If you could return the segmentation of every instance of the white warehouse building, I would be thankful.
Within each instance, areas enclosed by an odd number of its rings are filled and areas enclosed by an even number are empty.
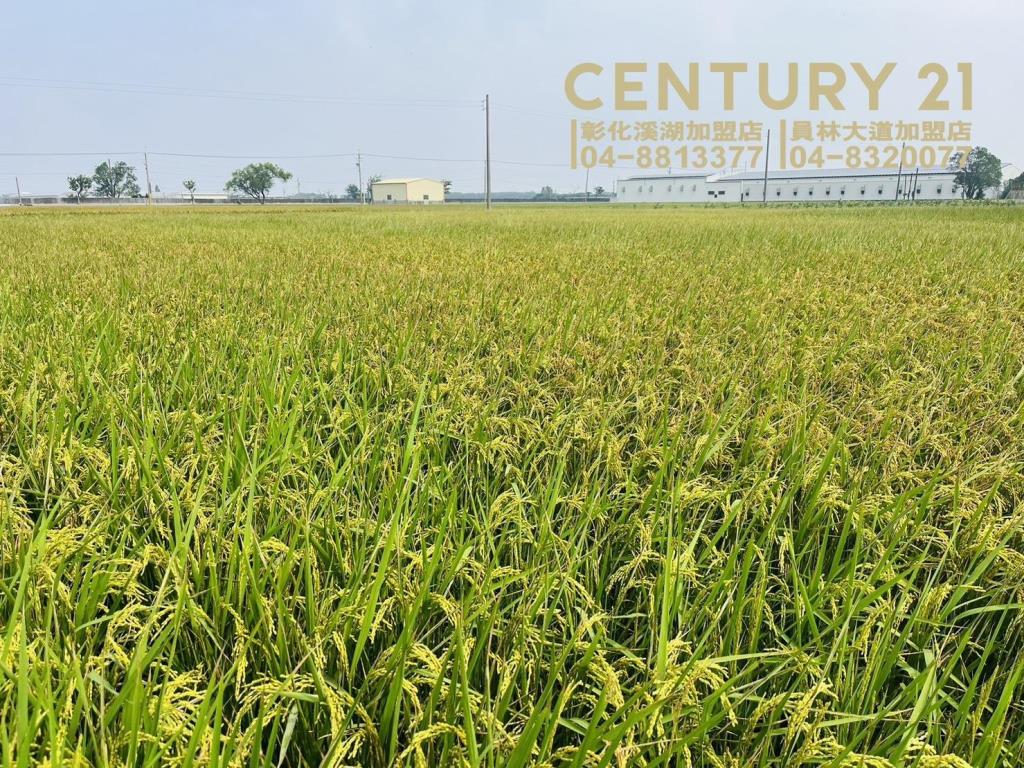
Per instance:
[[[410,203],[423,204],[444,202],[444,184],[440,181],[423,178],[393,178],[373,182],[371,188],[372,202],[376,204],[401,203]]]
[[[958,200],[962,194],[954,188],[955,172],[944,168],[934,169],[911,169],[902,173],[889,169],[856,169],[769,171],[767,185],[767,202],[891,201],[896,199],[936,200]],[[716,175],[693,173],[631,177],[617,181],[615,201],[619,203],[668,203],[761,202],[764,192],[764,171],[753,171]]]

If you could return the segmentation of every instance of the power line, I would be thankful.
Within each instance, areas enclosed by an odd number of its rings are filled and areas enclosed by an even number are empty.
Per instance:
[[[337,96],[324,94],[296,94],[276,92],[199,88],[187,86],[80,80],[70,80],[13,76],[0,76],[0,86],[65,90],[80,90],[130,94],[208,98],[220,98],[230,100],[277,101],[299,103],[329,103],[392,107],[474,109],[479,102],[471,99],[447,98],[442,99],[347,96]],[[577,115],[543,110],[510,104],[492,102],[491,108],[505,112],[556,119],[571,119]]]
[[[460,109],[480,108],[480,101],[449,99],[385,99],[322,95],[304,95],[254,91],[237,91],[132,83],[122,83],[0,76],[0,85],[66,89],[97,89],[139,94],[188,96],[215,98],[360,104],[371,106],[401,106]],[[170,152],[155,151],[147,153],[155,158],[187,161],[258,160],[358,160],[357,167],[361,172],[361,158],[409,162],[484,165],[485,177],[490,177],[490,164],[506,167],[566,169],[566,163],[528,160],[502,160],[490,158],[488,151],[483,158],[422,156],[379,153],[333,152],[296,154],[288,153],[236,153]],[[0,157],[27,158],[85,158],[139,157],[149,172],[145,150],[92,152],[72,151],[46,152],[0,152]],[[492,107],[503,112],[562,119],[571,115],[493,103],[488,96],[485,100],[485,110]],[[34,172],[27,175],[60,177],[63,173]],[[175,173],[170,169],[153,167],[157,173]],[[191,172],[191,167],[182,162],[182,172]],[[622,169],[641,169],[637,166],[622,165]],[[484,142],[489,143],[489,129]]]
[[[257,158],[274,159],[327,159],[355,157],[357,153],[333,153],[296,155],[260,153],[240,154],[206,154],[171,152],[149,152],[153,156],[205,159],[253,159]]]
[[[318,94],[308,95],[261,91],[232,90],[140,83],[22,77],[18,76],[0,76],[0,86],[81,90],[96,90],[144,95],[185,96],[211,98],[351,104],[369,106],[458,109],[479,108],[479,101],[464,99],[396,99]],[[356,158],[358,153],[354,152],[309,154],[239,153],[226,154],[174,152],[150,152],[154,157],[219,160],[318,160]],[[142,150],[114,152],[0,152],[0,157],[90,157],[143,155]],[[476,164],[482,161],[478,158],[454,158],[362,153],[366,158],[419,162]],[[509,104],[493,104],[488,97],[487,106],[509,113],[564,119],[572,115],[521,107]],[[487,169],[490,163],[494,165],[545,168],[565,168],[565,162],[541,162],[521,160],[500,160],[487,158],[483,161]]]
[[[0,171],[0,176],[39,176],[62,177],[67,176],[67,171],[61,171],[45,172],[37,171]]]
[[[193,153],[148,151],[149,156],[158,157],[195,159],[218,159],[251,160],[258,159],[297,160],[334,159],[355,158],[359,153],[279,154],[258,152],[241,154]],[[0,157],[96,157],[119,156],[142,156],[147,153],[144,149],[134,151],[104,152],[0,152]],[[452,158],[425,156],[396,155],[375,153],[361,153],[362,157],[378,159],[445,163],[482,163],[481,158]],[[491,159],[492,164],[533,167],[565,167],[565,163]]]
[[[481,162],[480,158],[446,158],[428,157],[402,156],[379,154],[363,153],[363,157],[369,157],[377,159],[389,159],[430,162],[478,163]]]
[[[498,160],[491,161],[496,164],[519,166],[546,167],[553,167],[566,168],[566,163],[552,162],[538,162],[520,161]]]
[[[167,85],[89,81],[61,80],[4,76],[0,76],[0,85],[12,87],[49,89],[54,90],[78,90],[141,95],[173,96],[232,100],[269,101],[300,103],[353,104],[365,106],[459,109],[471,109],[476,107],[476,101],[467,99],[410,99],[351,96],[311,95],[250,91],[224,90]]]
[[[579,116],[566,113],[559,113],[547,111],[536,110],[529,108],[523,108],[497,103],[492,103],[492,109],[498,110],[504,112],[557,119],[561,120],[578,118]]]
[[[140,155],[142,151],[121,151],[119,152],[0,152],[0,156],[7,157],[63,157],[86,156],[117,156]]]

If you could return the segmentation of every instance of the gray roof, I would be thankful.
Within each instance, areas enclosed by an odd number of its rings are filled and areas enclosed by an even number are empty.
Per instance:
[[[688,173],[671,174],[659,175],[645,175],[627,177],[618,181],[642,181],[668,179],[681,179],[706,178],[710,175],[705,172],[692,172]]]
[[[429,181],[440,184],[442,182],[422,177],[409,177],[407,178],[394,178],[382,179],[372,182],[374,184],[386,185],[387,184],[406,184],[418,181]]]
[[[842,168],[833,169],[769,170],[768,181],[798,179],[814,180],[819,179],[833,180],[838,179],[863,179],[884,176],[896,176],[899,169],[882,168],[878,169],[854,169]],[[761,181],[764,177],[764,170],[713,174],[705,173],[685,173],[665,175],[633,176],[619,180],[626,182],[671,179],[686,179],[701,178],[710,181],[730,182],[735,181]],[[904,167],[901,175],[908,176],[917,173],[922,176],[953,174],[948,168],[940,167],[926,168]]]
[[[877,169],[852,169],[844,168],[837,169],[769,170],[768,175],[769,181],[775,180],[798,179],[858,179],[882,176],[895,176],[900,170],[887,168]],[[764,176],[764,171],[752,171],[720,175],[719,181],[745,181],[762,180]],[[905,166],[902,171],[902,175],[907,176],[916,173],[920,175],[937,175],[954,173],[948,169],[943,167],[931,168],[918,168]]]

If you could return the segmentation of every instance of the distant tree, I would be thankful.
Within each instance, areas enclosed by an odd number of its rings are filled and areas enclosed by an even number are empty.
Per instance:
[[[196,182],[191,179],[183,181],[183,187],[189,192],[190,196],[190,201],[193,205],[195,198]]]
[[[540,195],[543,198],[552,198],[556,195],[552,187],[546,185],[541,188]]]
[[[601,187],[600,185],[595,187],[593,193],[597,196],[602,196],[605,194],[605,190],[602,185]]]
[[[70,190],[76,197],[79,204],[83,196],[87,196],[93,182],[92,177],[85,175],[80,175],[73,177],[68,177],[68,185]]]
[[[360,189],[358,185],[354,184],[349,184],[346,188],[346,194],[348,198],[354,201],[358,201],[360,197]]]
[[[373,191],[372,189],[374,184],[382,180],[382,175],[374,175],[369,178],[367,183],[366,192],[366,201],[373,203]]]
[[[451,192],[452,182],[451,180],[442,180],[443,190],[444,195],[447,196]]]
[[[963,199],[979,200],[984,198],[985,190],[994,187],[999,187],[1002,178],[1001,161],[984,147],[975,147],[964,157],[963,153],[956,153],[951,157],[949,169],[956,172],[954,183],[954,191],[961,190]]]
[[[134,169],[122,160],[112,164],[105,162],[98,166],[95,170],[92,180],[93,187],[98,196],[115,199],[123,197],[140,197],[141,193]]]
[[[292,178],[292,174],[272,163],[266,162],[262,163],[251,164],[234,172],[225,186],[225,190],[237,192],[248,196],[264,204],[268,193],[273,186],[275,179],[284,182]]]

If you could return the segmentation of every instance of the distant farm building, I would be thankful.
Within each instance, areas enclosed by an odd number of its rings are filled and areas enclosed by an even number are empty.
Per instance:
[[[398,203],[421,204],[444,203],[444,187],[443,182],[424,178],[397,178],[378,181],[373,183],[371,188],[372,200],[374,204],[391,204]]]
[[[757,171],[711,175],[694,173],[654,176],[635,176],[617,181],[615,201],[619,203],[666,203],[761,202],[763,197],[769,202],[790,202],[892,201],[898,199],[935,201],[961,199],[960,191],[954,189],[955,173],[947,169],[911,169],[899,173],[896,169],[857,169],[769,171],[765,196],[764,171]]]
[[[200,192],[190,193],[186,191],[169,196],[172,199],[177,199],[186,202],[193,202],[197,204],[207,204],[228,202],[232,200],[232,196],[221,192]]]

